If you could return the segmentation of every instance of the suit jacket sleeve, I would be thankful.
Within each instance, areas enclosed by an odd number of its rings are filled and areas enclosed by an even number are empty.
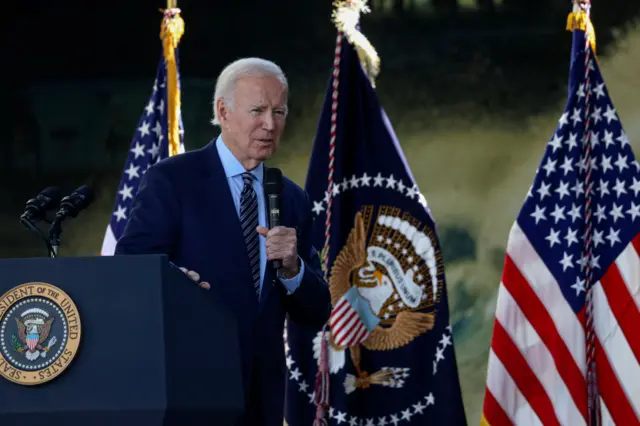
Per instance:
[[[312,244],[311,234],[313,221],[309,199],[305,195],[305,201],[304,218],[301,223],[298,239],[298,254],[305,263],[304,272],[300,286],[291,294],[285,296],[285,303],[290,319],[299,324],[315,330],[320,330],[328,320],[331,310],[331,299],[328,285],[323,277],[318,252]]]
[[[180,211],[178,202],[170,180],[163,171],[157,167],[150,167],[142,178],[136,197],[129,215],[129,219],[125,230],[116,247],[115,254],[166,254],[171,256],[179,231],[179,217]]]

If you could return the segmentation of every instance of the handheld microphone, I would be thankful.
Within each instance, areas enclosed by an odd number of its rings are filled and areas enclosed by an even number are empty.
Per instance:
[[[60,236],[62,232],[62,223],[68,218],[75,218],[81,211],[86,209],[94,200],[94,191],[86,185],[83,185],[61,200],[59,209],[49,231],[49,240],[51,247],[51,257],[57,257],[60,244]]]
[[[35,197],[27,201],[23,214],[21,216],[21,221],[35,221],[44,220],[48,211],[58,207],[61,200],[61,195],[60,190],[56,187],[48,187],[43,190]]]
[[[269,229],[280,225],[281,205],[281,197],[283,186],[283,179],[281,170],[277,168],[267,168],[264,181],[265,192],[268,200],[269,224]],[[276,259],[272,262],[274,269],[282,269],[282,262],[280,259]]]

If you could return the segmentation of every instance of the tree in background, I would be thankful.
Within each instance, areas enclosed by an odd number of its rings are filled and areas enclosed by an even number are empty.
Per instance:
[[[496,5],[494,0],[476,0],[476,5],[478,9],[482,11],[493,12],[496,10]]]

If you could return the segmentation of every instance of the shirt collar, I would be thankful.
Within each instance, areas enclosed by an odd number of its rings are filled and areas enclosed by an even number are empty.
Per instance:
[[[238,176],[247,171],[244,167],[229,149],[223,141],[221,136],[219,136],[216,141],[216,147],[218,152],[227,178]],[[262,162],[261,164],[250,172],[259,183],[262,183],[264,171],[264,166]]]

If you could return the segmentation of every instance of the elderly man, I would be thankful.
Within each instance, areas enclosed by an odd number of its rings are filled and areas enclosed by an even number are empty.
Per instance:
[[[143,178],[124,234],[117,244],[116,254],[165,253],[202,287],[217,292],[237,314],[241,352],[242,373],[246,404],[242,426],[283,425],[285,371],[283,329],[285,314],[289,314],[291,320],[313,329],[320,329],[328,319],[331,307],[329,289],[320,272],[318,255],[311,243],[311,206],[307,195],[299,186],[285,178],[282,194],[282,225],[268,229],[263,183],[265,168],[263,162],[271,157],[278,147],[286,123],[288,87],[286,77],[276,64],[259,58],[245,58],[232,63],[220,73],[215,90],[213,123],[220,126],[222,134],[202,149],[171,157],[150,168]],[[277,259],[283,263],[278,272],[267,262]]]

